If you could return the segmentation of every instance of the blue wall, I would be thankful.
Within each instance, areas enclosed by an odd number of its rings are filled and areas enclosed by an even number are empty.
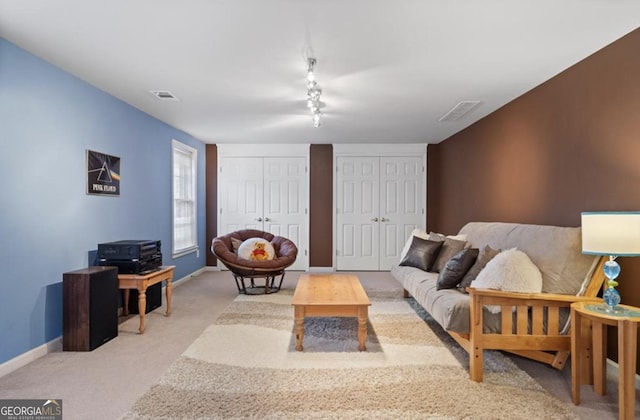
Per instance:
[[[204,208],[205,190],[205,145],[192,137],[134,108],[0,38],[0,291],[0,364],[60,336],[62,332],[62,273],[89,266],[88,253],[96,249],[98,243],[127,239],[158,239],[162,240],[163,264],[176,266],[175,279],[180,279],[203,267],[206,249]],[[200,256],[194,253],[175,259],[171,257],[171,144],[172,138],[198,149],[198,221]],[[121,188],[119,197],[86,195],[86,149],[121,157]]]

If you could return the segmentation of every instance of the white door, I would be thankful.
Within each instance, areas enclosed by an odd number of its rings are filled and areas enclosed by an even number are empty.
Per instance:
[[[237,158],[223,159],[220,164],[219,192],[219,235],[243,229],[262,229],[263,203],[263,158]]]
[[[422,227],[424,218],[423,201],[423,166],[421,157],[337,157],[337,190],[336,223],[337,229],[336,254],[336,269],[341,270],[389,270],[391,266],[398,263],[403,246],[414,228]]]
[[[336,217],[337,233],[337,270],[378,270],[379,262],[379,157],[337,157],[337,213]]]
[[[293,241],[298,248],[298,256],[295,263],[288,269],[295,270],[305,270],[308,265],[308,257],[306,247],[307,202],[306,162],[305,158],[299,157],[289,158],[264,158],[264,204],[263,208],[264,230],[276,235],[285,237]]]
[[[296,262],[288,269],[295,270],[304,270],[308,267],[307,242],[307,190],[305,157],[282,158],[240,157],[225,157],[220,160],[219,187],[219,222],[218,234],[222,235],[239,229],[258,229],[291,239],[298,247],[299,252]]]
[[[379,270],[389,270],[394,265],[398,264],[403,246],[413,230],[422,226],[424,218],[423,209],[423,186],[422,157],[382,157],[380,161],[380,258]]]

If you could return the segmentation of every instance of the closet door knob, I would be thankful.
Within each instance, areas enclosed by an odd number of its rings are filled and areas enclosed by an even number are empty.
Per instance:
[[[390,220],[388,219],[383,217],[382,219],[381,217],[381,221],[383,222],[386,222]]]
[[[380,221],[379,220],[378,217],[375,217],[371,219],[371,221],[376,222]]]
[[[269,217],[265,217],[264,221],[267,222],[269,222],[271,219]]]
[[[263,221],[262,217],[258,217],[257,216],[256,221],[261,222]]]

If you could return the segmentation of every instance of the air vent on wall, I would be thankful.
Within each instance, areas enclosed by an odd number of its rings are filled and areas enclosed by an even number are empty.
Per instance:
[[[469,113],[482,103],[479,101],[462,101],[456,105],[449,111],[440,118],[439,121],[455,121],[460,119],[464,116]]]
[[[179,99],[169,91],[157,91],[153,90],[155,91],[150,91],[153,95],[162,100],[180,101],[179,100]]]

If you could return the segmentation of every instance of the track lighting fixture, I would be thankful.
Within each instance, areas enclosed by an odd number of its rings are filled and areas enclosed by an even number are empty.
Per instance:
[[[315,66],[317,62],[315,58],[308,58],[307,63],[308,64],[307,71],[307,105],[312,114],[314,127],[319,127],[320,125],[321,114],[320,109],[320,96],[323,92],[315,79]]]

